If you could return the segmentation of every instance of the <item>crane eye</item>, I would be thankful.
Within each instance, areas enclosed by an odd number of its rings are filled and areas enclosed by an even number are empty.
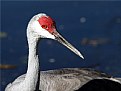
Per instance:
[[[45,29],[47,28],[47,25],[42,25],[41,27]]]

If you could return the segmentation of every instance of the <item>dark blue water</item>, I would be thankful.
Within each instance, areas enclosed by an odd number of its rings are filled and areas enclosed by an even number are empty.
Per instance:
[[[43,39],[40,44],[39,46],[41,65],[41,70],[58,69],[58,68],[69,67],[91,67],[96,69],[107,73],[112,75],[113,76],[121,77],[121,2],[119,1],[113,2],[99,1],[101,2],[91,1],[61,1],[55,2],[57,1],[39,1],[41,2],[35,1],[36,2],[28,1],[16,1],[18,2],[13,1],[7,2],[9,1],[2,1],[1,6],[1,31],[6,33],[8,35],[4,38],[1,38],[1,64],[9,64],[17,66],[15,69],[4,69],[0,70],[1,72],[1,91],[4,91],[5,86],[9,83],[13,81],[15,78],[24,73],[26,73],[27,65],[27,60],[28,50],[26,38],[26,28],[29,21],[33,15],[43,12],[51,16],[56,22],[57,28],[60,33],[72,44],[82,52],[85,58],[85,60],[83,60],[73,53],[72,53],[67,49],[66,48],[55,41],[51,40]]]

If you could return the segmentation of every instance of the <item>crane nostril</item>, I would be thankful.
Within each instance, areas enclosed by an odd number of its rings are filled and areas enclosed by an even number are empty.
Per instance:
[[[55,28],[55,24],[54,26],[52,23],[51,28]]]

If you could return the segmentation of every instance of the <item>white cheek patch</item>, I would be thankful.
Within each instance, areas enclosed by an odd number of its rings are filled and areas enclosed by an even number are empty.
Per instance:
[[[36,32],[41,36],[45,38],[55,39],[55,36],[50,33],[46,30],[41,27],[38,21],[34,21],[33,24],[33,28],[35,32]]]

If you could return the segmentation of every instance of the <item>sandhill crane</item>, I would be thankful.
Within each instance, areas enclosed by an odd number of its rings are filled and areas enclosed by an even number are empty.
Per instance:
[[[120,80],[110,77],[103,73],[100,73],[94,70],[86,68],[65,68],[57,70],[41,71],[39,71],[39,59],[37,49],[38,44],[39,40],[43,38],[47,38],[51,39],[56,40],[68,48],[73,52],[79,56],[83,59],[85,59],[84,58],[80,52],[69,43],[57,32],[56,27],[54,20],[50,17],[43,13],[42,13],[35,15],[30,21],[27,28],[27,36],[29,49],[28,62],[28,66],[27,73],[20,76],[13,82],[7,85],[5,91],[32,91],[36,90],[36,86],[39,79],[39,90],[44,91],[72,91],[77,90],[83,86],[85,84],[91,80],[96,79],[107,79],[112,80],[118,83],[121,83]],[[40,76],[39,74],[40,72]]]

